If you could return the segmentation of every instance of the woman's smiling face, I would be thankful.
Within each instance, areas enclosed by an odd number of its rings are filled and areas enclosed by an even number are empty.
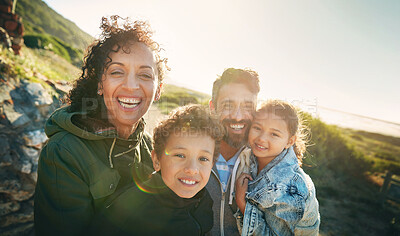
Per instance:
[[[154,99],[158,86],[158,76],[157,67],[153,53],[144,43],[136,42],[129,46],[128,53],[121,49],[117,52],[110,53],[111,62],[107,66],[102,77],[102,83],[99,84],[100,92],[103,94],[104,102],[107,108],[108,121],[115,126],[120,136],[126,138],[134,131],[135,125],[144,115],[149,109]]]
[[[161,175],[164,182],[167,186],[179,196],[183,198],[190,198],[194,196],[202,189],[206,186],[210,176],[213,163],[213,157],[215,142],[210,136],[202,134],[190,133],[180,132],[182,133],[175,133],[170,135],[165,146],[165,151],[160,158],[157,158],[154,152],[152,153],[153,165],[155,170],[157,171],[161,170]]]

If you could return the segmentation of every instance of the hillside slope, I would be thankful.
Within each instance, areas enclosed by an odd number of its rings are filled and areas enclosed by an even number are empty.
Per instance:
[[[53,36],[57,37],[63,41],[78,49],[83,50],[90,44],[93,39],[90,35],[80,29],[76,24],[65,18],[49,7],[46,3],[41,0],[18,0],[16,7],[16,13],[23,18],[22,19],[25,29],[25,34],[41,34],[46,33]]]

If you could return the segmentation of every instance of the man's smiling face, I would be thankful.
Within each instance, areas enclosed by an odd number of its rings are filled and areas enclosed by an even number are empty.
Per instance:
[[[227,131],[224,140],[228,145],[235,148],[239,148],[247,143],[247,137],[255,109],[257,94],[251,92],[246,85],[239,83],[232,83],[224,85],[220,88],[216,102],[216,104],[213,104],[220,121]]]

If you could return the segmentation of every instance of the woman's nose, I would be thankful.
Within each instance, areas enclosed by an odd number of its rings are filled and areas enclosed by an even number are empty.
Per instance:
[[[125,80],[125,83],[124,84],[126,88],[131,89],[135,89],[139,88],[139,79],[137,78],[135,73],[129,73]]]

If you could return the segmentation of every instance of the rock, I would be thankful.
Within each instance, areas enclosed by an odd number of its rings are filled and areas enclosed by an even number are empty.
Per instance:
[[[12,199],[18,201],[23,201],[29,199],[34,195],[34,191],[35,185],[30,184],[30,190],[20,190],[14,193],[13,192]]]
[[[38,148],[36,149],[41,149],[43,143],[46,142],[47,138],[46,133],[45,135],[44,129],[39,129],[41,130],[36,130],[27,132],[22,135],[22,136],[25,141],[26,146],[33,147]]]
[[[40,83],[29,83],[26,87],[25,89],[32,98],[32,100],[35,105],[36,106],[51,105],[53,102],[52,96],[50,96]]]
[[[34,183],[31,183],[32,181],[25,183],[21,184],[19,180],[5,180],[7,181],[3,181],[0,185],[0,192],[8,194],[12,200],[18,201],[22,201],[27,200],[33,196],[35,187]]]
[[[24,155],[24,158],[26,158],[33,164],[38,162],[39,154],[40,154],[39,150],[31,147],[22,146],[20,147]],[[28,174],[31,172],[27,173]],[[24,171],[23,173],[25,173]],[[40,144],[41,146],[41,143]]]
[[[34,224],[32,223],[28,223],[26,224],[21,224],[11,228],[11,229],[4,231],[0,231],[0,234],[3,236],[12,236],[19,235],[32,236],[34,235],[33,228]]]
[[[21,187],[21,185],[19,181],[15,179],[13,180],[5,180],[0,183],[0,191],[1,193],[5,193],[11,195],[17,192]]]
[[[0,156],[2,156],[9,152],[9,143],[7,137],[3,135],[0,135]]]
[[[34,214],[33,213],[33,208],[26,208],[21,212],[17,212],[19,213],[7,215],[2,217],[2,221],[0,221],[0,227],[6,227],[11,225],[20,223],[33,222],[33,218]]]
[[[8,153],[1,155],[0,158],[0,167],[4,167],[12,165],[13,162],[10,154]]]
[[[3,103],[5,101],[11,101],[10,91],[13,89],[11,87],[6,85],[7,84],[1,84],[0,87],[0,103]]]
[[[3,104],[3,109],[5,116],[6,114],[7,119],[11,124],[12,126],[16,128],[24,126],[31,122],[31,121],[27,115],[23,113],[20,113],[14,110],[14,106],[10,104]]]
[[[1,203],[0,204],[0,216],[3,216],[12,212],[15,212],[19,210],[20,208],[20,204],[16,201],[9,201],[11,202]]]
[[[22,173],[29,174],[31,173],[32,165],[32,163],[27,159],[21,159],[23,160],[19,160],[17,164],[15,165],[15,169]]]

